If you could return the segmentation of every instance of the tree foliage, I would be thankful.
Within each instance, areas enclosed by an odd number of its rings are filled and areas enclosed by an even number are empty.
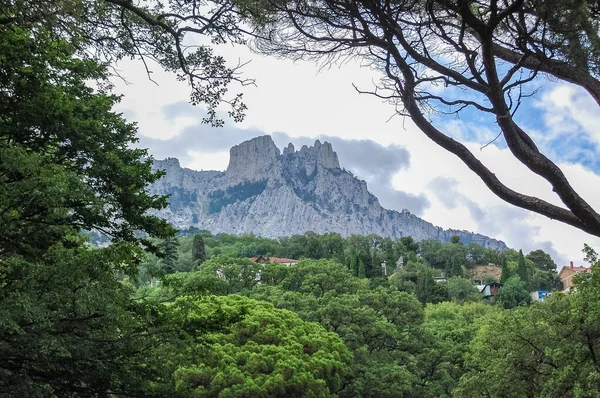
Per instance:
[[[206,253],[205,244],[203,238],[201,234],[194,235],[192,246],[192,261],[199,263],[197,264],[202,264],[206,259]]]
[[[69,42],[53,40],[51,35],[40,30],[32,37],[32,32],[18,27],[0,25],[0,67],[3,72],[0,76],[0,111],[3,116],[0,122],[0,202],[2,226],[0,245],[0,255],[37,256],[62,239],[67,234],[84,230],[99,230],[116,241],[140,241],[134,230],[148,231],[157,236],[167,237],[174,232],[166,222],[147,214],[148,210],[166,206],[165,198],[146,194],[145,187],[162,175],[150,172],[151,160],[140,160],[148,155],[145,150],[131,148],[129,144],[137,142],[135,127],[111,109],[119,99],[103,90],[95,91],[85,83],[89,80],[104,82],[106,77],[106,68],[90,60],[73,58],[75,49]]]
[[[538,249],[529,253],[526,257],[528,260],[532,261],[535,266],[539,269],[545,271],[549,271],[556,272],[557,268],[556,263],[554,262],[549,254],[540,249]]]
[[[225,297],[215,297],[201,298],[181,297],[172,306],[174,322],[189,330],[191,325],[210,321],[217,312],[229,313],[233,319],[239,316],[238,320],[231,323],[226,330],[202,334],[202,343],[188,347],[174,347],[183,350],[173,377],[178,396],[208,397],[221,396],[239,397],[244,396],[329,397],[339,390],[346,375],[351,358],[350,353],[339,337],[317,324],[303,321],[295,314],[289,311],[276,309],[270,304],[232,295]],[[169,346],[158,348],[159,352],[174,349]],[[173,353],[163,352],[166,357],[173,357]]]
[[[253,83],[239,75],[242,64],[228,66],[223,57],[216,55],[211,44],[244,43],[243,30],[239,25],[240,16],[231,2],[225,1],[210,2],[169,0],[152,4],[144,2],[138,3],[125,0],[67,0],[52,2],[42,2],[35,0],[3,0],[0,4],[0,25],[10,28],[18,26],[32,31],[34,35],[43,30],[56,39],[65,40],[73,45],[78,57],[113,64],[125,58],[139,60],[151,81],[154,67],[177,74],[180,80],[187,81],[191,89],[190,100],[191,104],[202,104],[208,109],[204,121],[219,126],[224,122],[217,115],[216,109],[219,104],[229,104],[229,115],[236,120],[242,120],[246,109],[241,94],[230,95],[229,86],[235,82],[243,85]],[[190,39],[208,42],[190,46]],[[118,70],[112,72],[118,76]]]
[[[531,302],[531,298],[525,284],[517,274],[509,278],[504,284],[497,295],[495,297],[495,301],[505,309],[509,309],[528,304]]]
[[[600,376],[596,354],[598,346],[598,291],[598,276],[594,273],[585,278],[585,282],[578,286],[578,292],[570,295],[552,295],[543,304],[521,307],[514,311],[502,312],[479,330],[469,362],[470,371],[464,375],[456,394],[460,397],[472,397],[484,395],[492,397],[519,396],[523,395],[534,396],[594,397],[598,396]]]
[[[4,21],[0,26],[0,208],[0,375],[0,396],[68,396],[145,395],[150,381],[160,373],[145,365],[147,351],[158,343],[157,334],[164,331],[158,306],[131,300],[133,289],[121,281],[125,275],[134,275],[142,255],[140,244],[146,241],[141,235],[168,238],[175,232],[169,225],[147,212],[165,206],[165,198],[147,195],[145,187],[161,175],[151,171],[146,151],[130,147],[135,141],[135,127],[111,109],[119,99],[102,88],[107,68],[89,59],[76,56],[76,46],[55,37],[43,27],[29,29]],[[84,229],[101,231],[112,238],[112,244],[102,249],[88,247],[81,233]],[[89,81],[100,83],[97,89],[90,88]]]
[[[118,281],[114,274],[125,267],[124,261],[131,262],[136,249],[129,244],[122,243],[105,249],[71,248],[56,244],[37,260],[30,261],[17,257],[3,257],[0,261],[0,377],[0,396],[94,396],[110,394],[137,396],[143,395],[148,382],[157,375],[143,366],[150,348],[157,343],[153,335],[159,328],[156,316],[151,313],[151,306],[130,301],[133,290]]]

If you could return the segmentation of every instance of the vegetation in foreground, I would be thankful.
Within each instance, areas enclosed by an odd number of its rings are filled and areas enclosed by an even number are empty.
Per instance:
[[[46,28],[27,7],[11,9],[4,1],[0,23],[0,278],[0,395],[10,397],[205,397],[278,396],[489,397],[534,396],[595,397],[600,389],[600,271],[580,276],[573,294],[553,294],[546,302],[529,304],[518,295],[531,284],[552,283],[553,266],[542,253],[520,254],[509,252],[500,259],[513,292],[493,306],[482,302],[463,278],[479,249],[455,243],[388,241],[374,237],[351,237],[347,242],[334,235],[294,237],[280,245],[290,252],[263,251],[296,257],[310,257],[291,267],[269,264],[262,266],[230,252],[227,244],[213,245],[208,235],[203,249],[198,238],[188,263],[178,257],[173,229],[147,212],[165,206],[166,198],[149,196],[144,188],[160,176],[151,172],[146,151],[130,148],[135,141],[135,127],[111,109],[118,100],[106,86],[107,67],[82,54],[79,40],[93,40],[88,36],[56,36],[56,31],[78,32],[69,22],[89,15],[74,2],[63,2],[74,6],[67,15],[40,8],[54,30]],[[390,278],[377,277],[379,261],[396,261],[398,253],[407,257],[403,269]],[[100,230],[112,239],[106,248],[88,246],[83,230]],[[434,282],[432,274],[443,270],[449,278],[445,285]],[[596,252],[586,246],[588,261],[598,267]],[[142,250],[157,253],[162,245],[161,259]],[[114,13],[103,20],[109,27]],[[86,84],[91,81],[98,83],[95,89]]]

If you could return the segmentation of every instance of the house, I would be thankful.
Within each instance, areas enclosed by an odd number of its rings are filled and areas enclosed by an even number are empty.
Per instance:
[[[551,293],[545,290],[537,290],[539,291],[534,291],[530,292],[530,294],[532,301],[536,301],[543,302],[545,301],[546,297],[548,297]]]
[[[497,282],[494,282],[483,285],[477,285],[478,290],[480,291],[484,299],[492,297],[498,294],[502,286],[502,284]]]
[[[269,262],[272,263],[276,263],[289,266],[294,265],[298,263],[298,260],[283,258],[273,257],[257,256],[259,257],[255,257],[249,258],[250,261],[261,264]]]
[[[569,267],[563,266],[559,273],[559,277],[563,285],[563,292],[569,292],[573,284],[573,276],[580,273],[585,272],[591,272],[591,268],[581,267],[575,266],[571,260]]]

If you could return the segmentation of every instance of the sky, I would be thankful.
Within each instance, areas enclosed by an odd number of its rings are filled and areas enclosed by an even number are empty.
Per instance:
[[[248,109],[246,118],[240,124],[227,119],[224,127],[216,128],[201,124],[205,109],[189,105],[189,87],[174,76],[151,65],[153,83],[149,80],[141,62],[125,61],[116,66],[123,79],[114,79],[115,93],[124,95],[118,108],[128,120],[137,122],[140,142],[157,159],[177,157],[183,166],[196,170],[223,170],[227,167],[230,147],[253,137],[269,134],[281,150],[290,142],[298,148],[305,144],[312,145],[316,139],[330,142],[338,155],[341,166],[365,181],[384,207],[399,210],[405,209],[438,226],[477,232],[505,241],[509,247],[527,252],[541,248],[552,256],[559,268],[571,261],[583,265],[583,243],[600,250],[600,240],[575,228],[513,206],[499,199],[456,157],[433,143],[407,118],[395,116],[392,106],[375,97],[358,93],[353,85],[368,91],[378,78],[377,73],[354,62],[328,68],[320,68],[313,63],[276,59],[255,54],[240,46],[221,46],[217,51],[233,64],[250,61],[243,69],[244,76],[255,79],[256,85],[231,87],[232,92],[243,92]],[[600,209],[600,114],[594,101],[583,90],[571,85],[541,80],[539,92],[520,110],[519,121],[533,137],[542,151],[559,165],[581,195],[596,209]],[[512,156],[501,139],[481,149],[498,134],[497,127],[474,112],[459,118],[451,116],[436,121],[446,132],[463,143],[510,188],[560,204],[549,184],[529,171]]]

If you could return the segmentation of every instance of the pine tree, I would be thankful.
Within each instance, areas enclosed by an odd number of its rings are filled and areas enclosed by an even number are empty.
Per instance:
[[[192,248],[192,260],[198,264],[202,264],[206,259],[205,244],[201,235],[197,234],[194,238]]]
[[[516,272],[516,273],[525,284],[527,286],[529,283],[529,275],[525,258],[523,254],[522,250],[519,250],[519,254],[518,265]]]
[[[504,283],[510,278],[511,274],[510,270],[508,266],[507,261],[505,256],[502,256],[502,266],[501,283]]]
[[[163,266],[163,270],[168,274],[173,273],[177,270],[175,264],[178,258],[178,252],[179,242],[176,237],[168,237],[163,241],[162,246],[164,256],[162,260]]]
[[[363,260],[362,262],[362,258],[359,262],[357,276],[360,278],[365,278],[366,276],[365,266]]]
[[[357,276],[358,271],[357,256],[355,252],[353,250],[350,254],[350,260],[348,264],[348,269],[352,272],[353,276]]]

